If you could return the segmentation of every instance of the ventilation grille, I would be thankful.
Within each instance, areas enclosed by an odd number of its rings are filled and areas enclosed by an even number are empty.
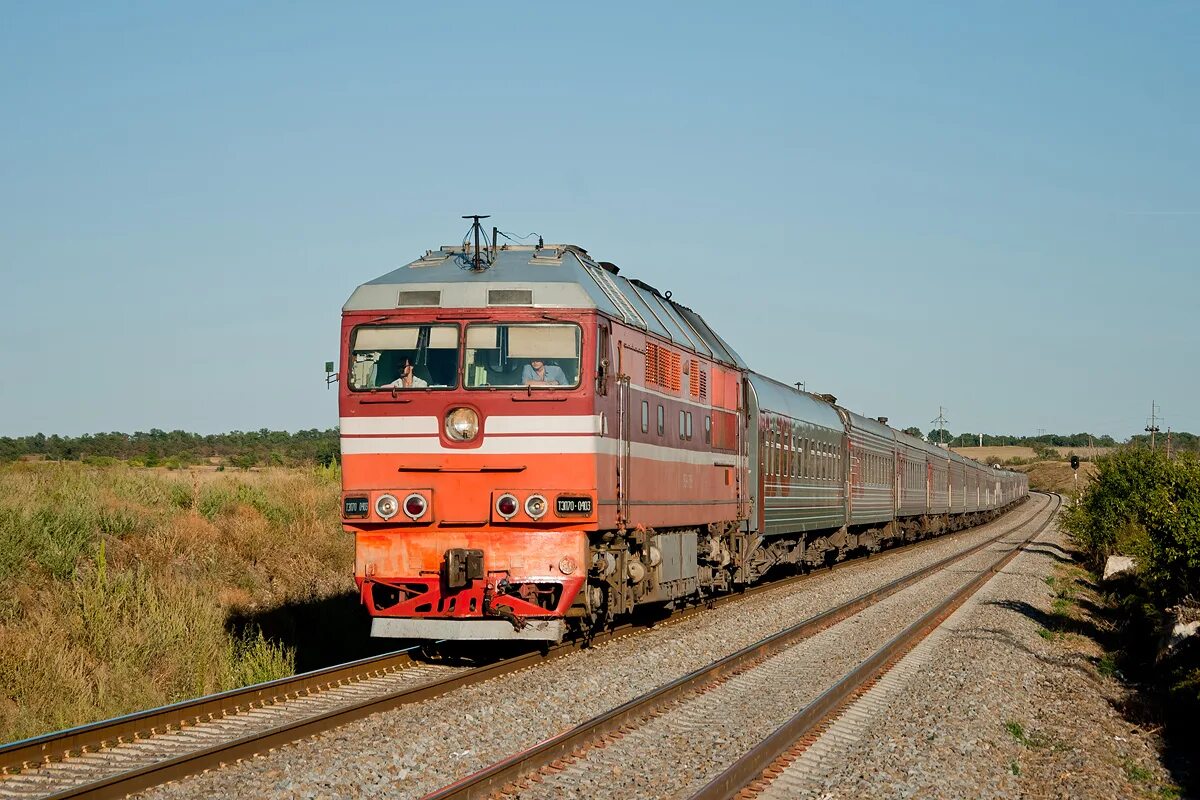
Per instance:
[[[440,296],[441,292],[438,290],[429,290],[425,291],[412,290],[408,291],[400,291],[397,303],[397,307],[430,306],[440,306]]]
[[[652,342],[648,342],[646,348],[646,357],[645,380],[647,384],[654,385],[673,391],[679,391],[681,387],[681,358],[678,354]]]
[[[702,401],[706,401],[708,396],[707,388],[707,372],[702,367],[698,361],[694,360],[690,360],[689,371],[690,380],[689,382],[691,398]]]
[[[533,305],[532,293],[531,290],[496,289],[488,291],[488,305]]]

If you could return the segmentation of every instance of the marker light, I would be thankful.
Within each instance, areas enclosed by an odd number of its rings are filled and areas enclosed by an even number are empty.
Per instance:
[[[543,496],[535,494],[528,497],[525,503],[525,509],[527,514],[534,519],[539,519],[546,513],[547,507],[547,501]]]
[[[445,430],[448,437],[455,441],[466,442],[475,438],[479,428],[479,419],[475,411],[469,408],[459,407],[451,410],[445,418]]]
[[[384,519],[390,519],[396,515],[399,510],[399,504],[396,497],[390,494],[382,494],[376,499],[375,508],[378,515]]]
[[[499,497],[496,502],[496,509],[499,515],[507,520],[513,517],[517,512],[519,505],[516,497],[510,494],[504,494]]]
[[[428,505],[426,499],[420,494],[414,493],[405,498],[404,504],[404,508],[406,515],[415,520],[423,515],[427,509]]]

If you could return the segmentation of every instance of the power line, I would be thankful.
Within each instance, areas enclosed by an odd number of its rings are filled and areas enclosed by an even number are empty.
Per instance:
[[[1156,434],[1161,430],[1156,423],[1158,419],[1157,414],[1157,408],[1156,404],[1152,399],[1152,411],[1149,422],[1144,430],[1150,433],[1151,439],[1151,447],[1153,451],[1156,447]]]
[[[931,421],[931,424],[935,424],[938,426],[937,431],[938,433],[939,443],[944,443],[945,425],[949,422],[944,416],[945,409],[939,405],[939,415],[936,419]]]

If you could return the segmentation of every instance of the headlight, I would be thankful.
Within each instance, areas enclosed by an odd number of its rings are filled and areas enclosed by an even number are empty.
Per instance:
[[[375,509],[378,515],[384,519],[389,519],[395,516],[399,510],[399,504],[396,497],[390,494],[382,494],[376,500],[375,505]]]
[[[414,493],[405,498],[404,507],[406,515],[415,520],[422,516],[425,512],[427,508],[427,502],[421,494]]]
[[[452,440],[465,442],[474,439],[478,432],[479,422],[476,412],[468,408],[460,407],[452,410],[446,415],[445,426],[446,434]]]
[[[528,497],[525,503],[525,508],[526,512],[531,518],[536,519],[540,518],[546,513],[547,507],[546,499],[542,495],[535,494]]]
[[[518,507],[518,502],[516,497],[511,494],[504,494],[499,497],[496,502],[496,509],[499,515],[506,520],[511,518],[517,513]]]

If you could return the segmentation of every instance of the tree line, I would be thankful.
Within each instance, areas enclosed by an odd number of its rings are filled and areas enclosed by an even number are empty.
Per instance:
[[[31,457],[53,460],[105,462],[118,460],[139,463],[146,466],[168,465],[181,466],[216,461],[234,466],[323,464],[327,465],[339,459],[339,434],[336,428],[303,430],[293,433],[265,429],[204,435],[178,430],[168,432],[156,428],[146,432],[138,431],[131,434],[119,432],[87,434],[77,437],[37,434],[21,437],[0,437],[0,463]]]
[[[944,443],[957,446],[979,446],[981,435],[983,447],[1013,446],[1037,447],[1115,447],[1121,444],[1109,435],[1095,436],[1086,432],[1071,434],[1047,434],[1035,436],[1002,435],[973,432],[962,432],[955,434],[948,430],[934,428],[924,435],[925,440],[932,443]],[[914,427],[904,431],[921,438],[919,429]]]
[[[214,459],[235,466],[322,464],[327,465],[339,459],[339,434],[336,428],[303,430],[293,433],[265,429],[203,435],[180,430],[166,431],[154,428],[149,431],[96,433],[76,437],[39,434],[21,437],[0,437],[0,463],[31,457],[53,460],[131,461],[150,466],[162,464],[186,465],[210,462]],[[1078,433],[1029,436],[982,434],[983,446],[1027,446],[1039,452],[1048,447],[1114,447],[1120,444],[1111,437]],[[932,429],[924,434],[915,425],[903,431],[926,441],[952,444],[979,445],[979,433],[953,433],[944,429]],[[1176,452],[1200,452],[1200,436],[1186,432],[1172,432],[1171,447]],[[1148,448],[1151,442],[1148,433],[1130,437],[1128,444]],[[1160,433],[1156,438],[1156,446],[1165,448],[1166,436]]]

